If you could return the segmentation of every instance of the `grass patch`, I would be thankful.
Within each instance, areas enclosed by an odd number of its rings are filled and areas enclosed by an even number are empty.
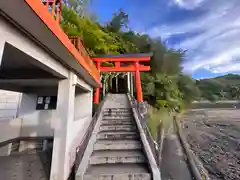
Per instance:
[[[155,141],[157,137],[157,128],[161,121],[163,122],[163,124],[165,131],[166,132],[169,128],[171,124],[172,120],[172,115],[169,115],[168,110],[166,109],[159,109],[161,110],[151,107],[148,112],[148,116],[147,125],[151,134]]]

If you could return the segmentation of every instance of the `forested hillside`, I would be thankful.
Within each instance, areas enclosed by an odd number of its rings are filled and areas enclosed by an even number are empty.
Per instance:
[[[144,99],[157,108],[165,108],[171,111],[177,107],[183,108],[194,100],[199,96],[199,86],[203,93],[205,92],[205,88],[208,89],[205,80],[197,81],[198,87],[196,84],[196,80],[182,73],[182,64],[184,60],[185,52],[179,49],[170,49],[159,39],[154,39],[145,34],[140,34],[128,28],[128,21],[129,23],[128,15],[121,9],[113,14],[112,19],[104,24],[99,24],[95,15],[87,9],[87,0],[65,0],[65,4],[63,7],[61,25],[64,31],[70,36],[76,36],[81,37],[87,50],[91,55],[104,54],[136,53],[147,53],[152,52],[153,56],[151,60],[151,72],[146,72],[141,74],[144,97]],[[108,83],[114,76],[121,75],[116,73],[108,73],[106,74],[102,73],[101,76],[107,89],[108,87]],[[208,91],[207,95],[202,93],[205,98],[212,98],[211,93],[213,91]]]
[[[197,83],[197,85],[201,92],[201,98],[206,99],[213,101],[220,100],[239,100],[240,98],[240,75],[239,75],[230,74],[226,75],[214,78],[198,80]]]

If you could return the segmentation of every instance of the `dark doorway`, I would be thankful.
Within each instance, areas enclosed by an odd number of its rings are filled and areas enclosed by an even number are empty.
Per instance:
[[[118,78],[118,93],[127,93],[127,79],[122,77],[120,78]]]
[[[119,93],[123,94],[121,93],[126,93],[128,92],[127,79],[126,77],[117,77],[117,79],[115,78],[112,79],[112,87],[110,91],[112,93]]]
[[[112,81],[112,86],[110,92],[113,93],[117,93],[117,89],[116,78],[113,78]]]

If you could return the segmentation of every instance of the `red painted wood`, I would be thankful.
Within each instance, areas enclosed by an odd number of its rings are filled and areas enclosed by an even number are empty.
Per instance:
[[[95,104],[99,104],[100,90],[100,88],[96,88],[94,93],[94,97],[93,100]]]
[[[138,102],[143,102],[142,90],[141,83],[140,74],[139,67],[139,63],[137,62],[135,62],[136,72],[135,71],[136,76],[135,74],[136,81],[136,85],[137,99]]]
[[[99,103],[100,93],[100,88],[96,88],[95,91],[93,100],[95,104],[98,104]],[[101,63],[99,62],[97,62],[96,65],[97,69],[100,70]]]
[[[134,72],[136,71],[136,67],[134,66],[127,66],[125,67],[100,67],[100,72]],[[150,66],[144,66],[140,65],[139,67],[139,71],[148,71],[150,70]]]
[[[150,58],[152,57],[148,56],[146,57],[139,57],[131,58],[127,57],[127,58],[122,57],[116,58],[93,58],[92,57],[93,61],[98,62],[109,62],[107,61],[111,62],[115,61],[122,62],[131,62],[146,61],[150,61]]]
[[[115,62],[115,66],[116,68],[120,68],[120,62]]]

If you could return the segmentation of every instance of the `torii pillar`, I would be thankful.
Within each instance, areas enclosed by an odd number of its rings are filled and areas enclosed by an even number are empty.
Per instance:
[[[136,86],[137,100],[139,102],[143,102],[142,89],[141,85],[141,81],[139,67],[139,62],[135,62],[135,70],[136,68],[135,75]]]

